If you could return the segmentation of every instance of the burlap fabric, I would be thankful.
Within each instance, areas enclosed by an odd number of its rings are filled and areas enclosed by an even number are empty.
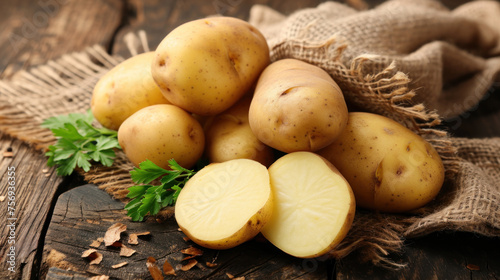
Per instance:
[[[450,117],[457,116],[476,104],[499,75],[500,53],[500,4],[496,2],[474,2],[450,11],[434,1],[390,1],[372,10],[358,11],[337,3],[326,3],[315,8],[298,11],[290,16],[284,16],[264,6],[253,6],[249,21],[261,30],[269,41],[273,61],[291,56],[314,64],[328,71],[341,87],[351,108],[378,113],[395,119],[421,135],[431,142],[443,158],[446,169],[446,182],[439,196],[427,206],[413,213],[404,215],[384,214],[358,209],[353,226],[345,240],[330,255],[340,259],[353,251],[359,251],[366,259],[379,264],[394,264],[386,255],[401,250],[405,239],[425,235],[436,231],[451,230],[471,232],[487,236],[500,236],[500,138],[486,139],[450,138],[446,132],[436,129],[442,116]],[[40,127],[41,121],[47,117],[74,112],[84,112],[89,106],[93,87],[100,77],[123,59],[108,55],[99,45],[78,53],[73,53],[41,66],[17,73],[10,81],[0,81],[0,130],[43,150],[55,140],[49,131]],[[123,199],[132,183],[129,173],[132,167],[121,151],[113,167],[105,167],[95,164],[89,172],[82,174],[88,182],[94,183],[118,199]],[[149,50],[142,32],[139,36],[129,34],[131,54]]]

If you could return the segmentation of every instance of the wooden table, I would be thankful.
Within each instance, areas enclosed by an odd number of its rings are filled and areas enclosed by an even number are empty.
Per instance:
[[[15,224],[15,273],[9,273],[9,223],[6,202],[0,202],[0,279],[82,279],[102,274],[125,279],[150,277],[145,262],[148,256],[155,256],[159,262],[167,259],[175,264],[183,257],[179,250],[189,246],[189,242],[184,241],[174,221],[138,223],[132,223],[125,216],[122,203],[114,200],[94,186],[88,185],[76,174],[64,178],[57,176],[53,168],[46,168],[45,156],[22,142],[0,133],[0,196],[6,194],[9,172],[15,168],[16,193]],[[150,47],[154,48],[167,33],[181,23],[217,13],[247,19],[250,7],[256,3],[266,4],[285,14],[304,7],[315,7],[321,0],[311,0],[299,2],[228,0],[199,1],[119,0],[18,0],[0,2],[0,78],[9,79],[17,70],[29,68],[73,51],[79,51],[96,43],[105,46],[108,52],[126,57],[130,55],[123,41],[124,36],[128,31],[146,30]],[[354,254],[339,262],[324,259],[302,260],[286,256],[268,244],[257,239],[237,249],[222,252],[208,250],[199,258],[200,263],[214,260],[219,265],[213,269],[200,267],[178,274],[179,279],[207,278],[212,279],[229,279],[227,273],[239,277],[262,279],[488,279],[500,279],[500,243],[498,239],[490,239],[469,234],[444,232],[408,242],[404,254],[394,257],[408,264],[406,268],[396,271],[391,271],[360,263]],[[109,225],[118,221],[127,224],[129,233],[145,230],[151,231],[151,235],[134,248],[138,251],[130,258],[128,266],[114,270],[109,267],[121,260],[116,250],[108,249],[104,251],[105,258],[100,266],[93,266],[79,256],[94,239],[102,235]],[[452,135],[466,137],[483,137],[500,136],[500,93],[498,85],[485,101],[481,102],[476,110],[462,116],[459,123],[447,123]],[[446,0],[444,4],[452,9],[465,1]],[[368,1],[370,8],[383,1],[373,0]],[[72,270],[65,270],[61,263]]]

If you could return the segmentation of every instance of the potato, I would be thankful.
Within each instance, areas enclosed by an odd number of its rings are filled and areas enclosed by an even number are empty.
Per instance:
[[[355,200],[349,184],[333,165],[323,158],[311,152],[295,152],[283,156],[270,166],[269,170],[272,190],[275,201],[271,219],[262,229],[263,236],[281,250],[293,256],[304,258],[311,258],[320,256],[331,250],[343,240],[351,227],[355,213]]]
[[[156,50],[156,54],[152,67],[152,74],[154,79],[160,87],[165,97],[172,103],[190,112],[201,115],[216,115],[226,110],[238,101],[250,88],[255,82],[264,68],[269,64],[269,50],[266,40],[258,30],[243,20],[229,17],[213,17],[188,22],[176,28],[163,39]]]
[[[205,139],[203,129],[199,123],[188,113],[182,109],[170,104],[163,104],[159,105],[153,105],[142,109],[135,113],[122,123],[118,131],[118,141],[129,160],[136,166],[147,159],[150,160],[162,168],[169,169],[168,161],[173,158],[182,166],[186,168],[191,168],[201,157],[203,153]]]
[[[252,130],[260,141],[276,149],[286,153],[297,151],[316,151],[332,143],[346,126],[348,113],[346,104],[341,90],[331,77],[319,67],[294,59],[283,59],[273,63],[264,70],[257,83],[255,93],[249,109],[249,122]]]
[[[113,68],[99,79],[94,88],[91,101],[91,110],[97,121],[105,127],[114,130],[118,130],[123,121],[137,111],[145,107],[157,104],[169,104],[168,100],[163,96],[160,89],[156,84],[151,75],[151,66],[154,56],[154,52],[149,52],[134,56],[124,61]]]
[[[273,200],[270,186],[269,175],[266,167],[256,161],[245,159],[237,159],[219,163],[210,164],[200,170],[186,183],[177,200],[175,207],[175,218],[182,231],[194,242],[205,247],[215,249],[225,249],[234,247],[256,236],[271,217],[273,206]]]
[[[386,212],[406,212],[420,207],[431,201],[439,192],[444,180],[444,168],[440,156],[430,144],[418,135],[400,124],[388,118],[376,114],[356,112],[349,114],[349,121],[346,129],[334,143],[317,152],[333,163],[349,182],[354,192],[358,206],[370,209]]]
[[[205,127],[206,144],[205,148],[207,157],[210,162],[224,162],[232,159],[243,158],[256,160],[266,166],[270,166],[274,159],[274,153],[273,149],[259,141],[253,133],[249,125],[248,118],[248,112],[251,100],[251,96],[242,99],[229,109],[209,121]]]

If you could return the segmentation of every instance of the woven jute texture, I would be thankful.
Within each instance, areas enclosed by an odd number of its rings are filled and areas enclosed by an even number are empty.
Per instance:
[[[466,231],[488,236],[500,236],[500,138],[484,139],[450,138],[446,132],[436,129],[442,116],[451,117],[459,115],[476,104],[499,75],[500,70],[500,30],[493,27],[500,26],[500,5],[496,2],[474,2],[450,11],[435,1],[391,1],[371,10],[359,11],[338,3],[325,3],[315,8],[298,11],[288,16],[282,15],[264,6],[252,7],[249,21],[263,32],[269,42],[272,60],[293,57],[319,66],[329,72],[341,87],[351,108],[385,115],[401,123],[427,139],[438,151],[446,167],[446,181],[438,197],[426,206],[406,215],[384,214],[358,209],[352,228],[345,239],[330,255],[339,259],[355,251],[376,264],[398,266],[391,260],[390,253],[401,251],[405,239],[426,235],[438,231]],[[40,66],[17,73],[9,80],[0,82],[0,131],[24,141],[42,151],[55,141],[49,130],[39,127],[42,120],[55,115],[86,111],[89,107],[93,88],[98,79],[111,68],[121,62],[124,58],[108,55],[101,46],[94,46],[78,53],[72,53]],[[133,183],[128,172],[133,168],[121,151],[117,151],[117,158],[113,167],[104,167],[95,163],[88,173],[81,172],[87,182],[96,184],[116,198],[125,200],[127,190]],[[130,34],[126,37],[132,55],[149,50],[144,33]]]

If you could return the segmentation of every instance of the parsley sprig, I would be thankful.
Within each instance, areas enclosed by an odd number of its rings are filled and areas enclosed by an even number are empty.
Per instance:
[[[164,207],[170,205],[174,205],[184,184],[195,174],[195,171],[181,167],[173,158],[169,162],[170,170],[163,169],[155,164],[151,161],[147,160],[139,164],[139,168],[135,168],[130,172],[132,180],[139,185],[133,186],[128,188],[129,192],[127,196],[133,199],[124,207],[127,211],[127,215],[131,217],[133,221],[142,221],[147,214],[155,215]],[[159,185],[150,185],[151,182],[161,177]]]
[[[90,170],[91,165],[91,161],[99,162],[106,166],[112,166],[115,156],[114,148],[120,148],[117,138],[117,131],[96,127],[92,125],[94,118],[90,110],[85,114],[75,113],[48,118],[42,123],[42,127],[49,128],[57,139],[57,142],[49,147],[46,153],[48,160],[47,165],[52,166],[57,165],[57,173],[62,176],[70,175],[77,166],[81,168],[86,172]]]

